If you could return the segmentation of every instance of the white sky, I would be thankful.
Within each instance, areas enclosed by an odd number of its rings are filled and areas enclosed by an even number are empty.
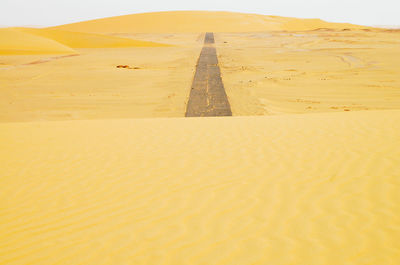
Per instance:
[[[319,18],[333,22],[347,22],[364,25],[400,25],[400,0],[235,0],[110,0],[0,0],[0,26],[50,26],[106,17],[136,13],[157,11],[180,10],[220,10],[296,17],[313,18]]]

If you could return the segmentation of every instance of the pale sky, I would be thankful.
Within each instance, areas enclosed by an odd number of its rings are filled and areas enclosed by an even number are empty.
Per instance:
[[[400,25],[400,0],[241,0],[237,1],[232,0],[124,0],[0,0],[0,26],[51,26],[105,17],[145,12],[176,10],[218,10],[284,16],[307,18],[319,18],[333,22],[346,22],[363,25]]]

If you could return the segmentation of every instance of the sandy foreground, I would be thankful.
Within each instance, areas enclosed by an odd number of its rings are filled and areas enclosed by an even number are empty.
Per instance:
[[[276,264],[397,264],[400,260],[399,251],[400,197],[398,190],[400,183],[400,111],[363,111],[350,113],[280,115],[268,117],[192,118],[6,123],[0,125],[1,147],[1,196],[2,206],[0,226],[2,245],[0,259],[2,264]]]
[[[0,54],[0,264],[372,264],[400,264],[400,69],[399,31],[319,21],[243,14],[208,12],[167,12],[118,17],[42,29],[0,29]],[[214,31],[221,74],[234,117],[218,118],[183,118],[198,57],[203,44],[204,31]],[[191,25],[182,23],[191,17]]]

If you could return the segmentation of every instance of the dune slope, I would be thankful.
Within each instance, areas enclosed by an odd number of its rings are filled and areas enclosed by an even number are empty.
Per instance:
[[[176,11],[174,12],[166,12],[144,13],[114,17],[94,20],[58,26],[52,28],[73,31],[99,33],[158,33],[173,32],[177,33],[188,32],[204,32],[208,31],[217,32],[246,32],[276,30],[311,30],[321,28],[366,28],[364,27],[350,24],[330,23],[317,19],[301,19],[262,15],[227,12],[195,11]]]
[[[189,118],[9,123],[0,124],[0,203],[0,264],[244,264],[333,264],[399,264],[400,258],[400,148],[400,111],[362,111],[351,113],[284,115],[267,117]]]
[[[96,34],[78,32],[74,32],[61,30],[44,29],[22,28],[21,31],[29,33],[51,39],[68,46],[72,48],[112,48],[135,47],[157,47],[170,46],[165,44],[147,41],[141,41],[132,39]]]
[[[12,29],[0,29],[0,55],[9,55],[32,54],[72,54],[77,53],[73,49],[53,40],[39,36],[16,30]]]

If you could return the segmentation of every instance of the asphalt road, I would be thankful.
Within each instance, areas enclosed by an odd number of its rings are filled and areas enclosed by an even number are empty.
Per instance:
[[[199,57],[194,78],[192,85],[186,112],[186,117],[199,117],[222,116],[232,116],[230,105],[225,90],[221,77],[220,69],[218,63],[217,53],[214,44],[214,33],[206,33],[204,41],[204,46]]]

